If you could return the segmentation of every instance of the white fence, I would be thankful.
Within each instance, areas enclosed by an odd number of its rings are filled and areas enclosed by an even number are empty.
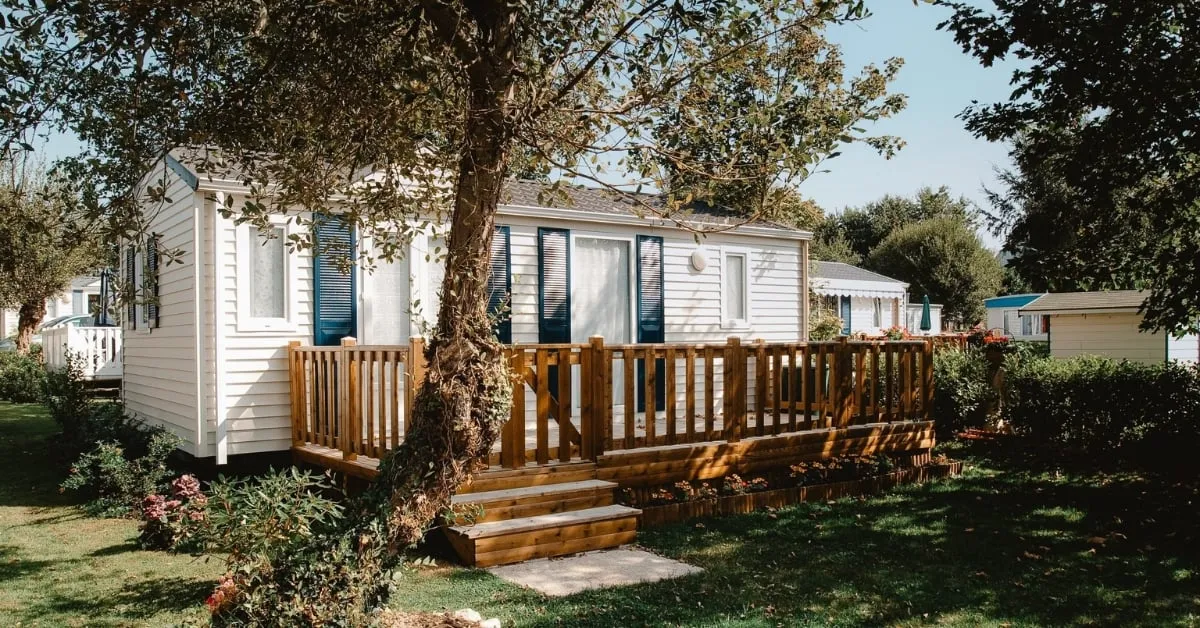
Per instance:
[[[57,369],[66,368],[68,355],[78,356],[82,363],[83,376],[87,379],[120,379],[122,375],[122,330],[117,327],[75,327],[65,326],[42,331],[43,355],[48,368]]]

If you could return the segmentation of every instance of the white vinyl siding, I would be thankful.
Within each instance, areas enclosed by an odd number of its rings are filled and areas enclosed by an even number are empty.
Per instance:
[[[198,441],[196,407],[196,350],[194,317],[197,304],[194,293],[195,253],[193,243],[193,215],[202,200],[177,176],[172,173],[167,178],[166,196],[172,202],[156,209],[148,228],[156,234],[163,249],[180,251],[183,256],[169,264],[160,257],[158,290],[159,296],[159,326],[148,330],[140,321],[142,306],[138,308],[138,330],[124,333],[123,366],[123,398],[129,412],[149,423],[163,426],[183,440],[182,449],[196,455]],[[156,185],[164,173],[161,169],[151,175]],[[144,260],[144,250],[137,255],[139,266]]]

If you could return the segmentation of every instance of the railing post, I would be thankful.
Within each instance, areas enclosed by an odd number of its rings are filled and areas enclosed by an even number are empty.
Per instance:
[[[590,412],[585,412],[582,437],[584,442],[588,444],[586,457],[596,460],[604,451],[606,429],[605,420],[610,414],[606,409],[606,373],[610,365],[606,363],[605,357],[604,340],[602,336],[591,336],[589,340],[588,357],[590,382],[584,386],[583,399],[590,401]]]
[[[359,391],[357,362],[352,358],[350,348],[356,346],[356,341],[352,336],[341,339],[341,349],[338,353],[340,390],[339,395],[339,415],[344,417],[340,422],[342,427],[340,443],[343,459],[348,460],[357,459],[358,440],[361,434],[357,412],[357,399]]]
[[[746,380],[747,372],[740,337],[729,337],[724,354],[724,387],[723,391],[725,414],[725,422],[724,431],[729,442],[738,442],[742,437],[746,420]]]
[[[928,338],[925,342],[922,355],[922,388],[923,392],[922,405],[922,411],[923,419],[927,421],[932,420],[932,410],[934,395],[934,369],[933,365],[934,357],[934,338]]]
[[[299,447],[304,445],[304,401],[303,396],[299,394],[301,380],[303,373],[300,369],[298,350],[301,343],[297,341],[289,341],[287,348],[289,370],[290,398],[290,406],[293,447]]]
[[[853,411],[854,381],[852,353],[850,349],[848,336],[841,336],[834,348],[833,373],[834,380],[833,387],[833,419],[832,423],[834,428],[845,428],[851,424]]]
[[[525,364],[525,354],[523,348],[513,344],[508,350],[509,361],[512,374],[512,404],[510,412],[510,418],[504,428],[505,437],[502,441],[501,465],[511,469],[517,469],[525,466],[525,382],[524,378]]]

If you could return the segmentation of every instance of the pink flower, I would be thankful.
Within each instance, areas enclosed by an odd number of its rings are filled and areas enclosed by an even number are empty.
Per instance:
[[[201,495],[200,484],[199,480],[190,474],[185,474],[174,480],[171,484],[171,491],[174,496],[187,499]]]

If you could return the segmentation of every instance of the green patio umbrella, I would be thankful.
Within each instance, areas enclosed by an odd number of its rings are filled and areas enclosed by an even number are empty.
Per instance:
[[[931,308],[929,299],[927,295],[923,296],[922,309],[922,313],[919,328],[922,331],[930,331],[932,327],[931,318]]]

